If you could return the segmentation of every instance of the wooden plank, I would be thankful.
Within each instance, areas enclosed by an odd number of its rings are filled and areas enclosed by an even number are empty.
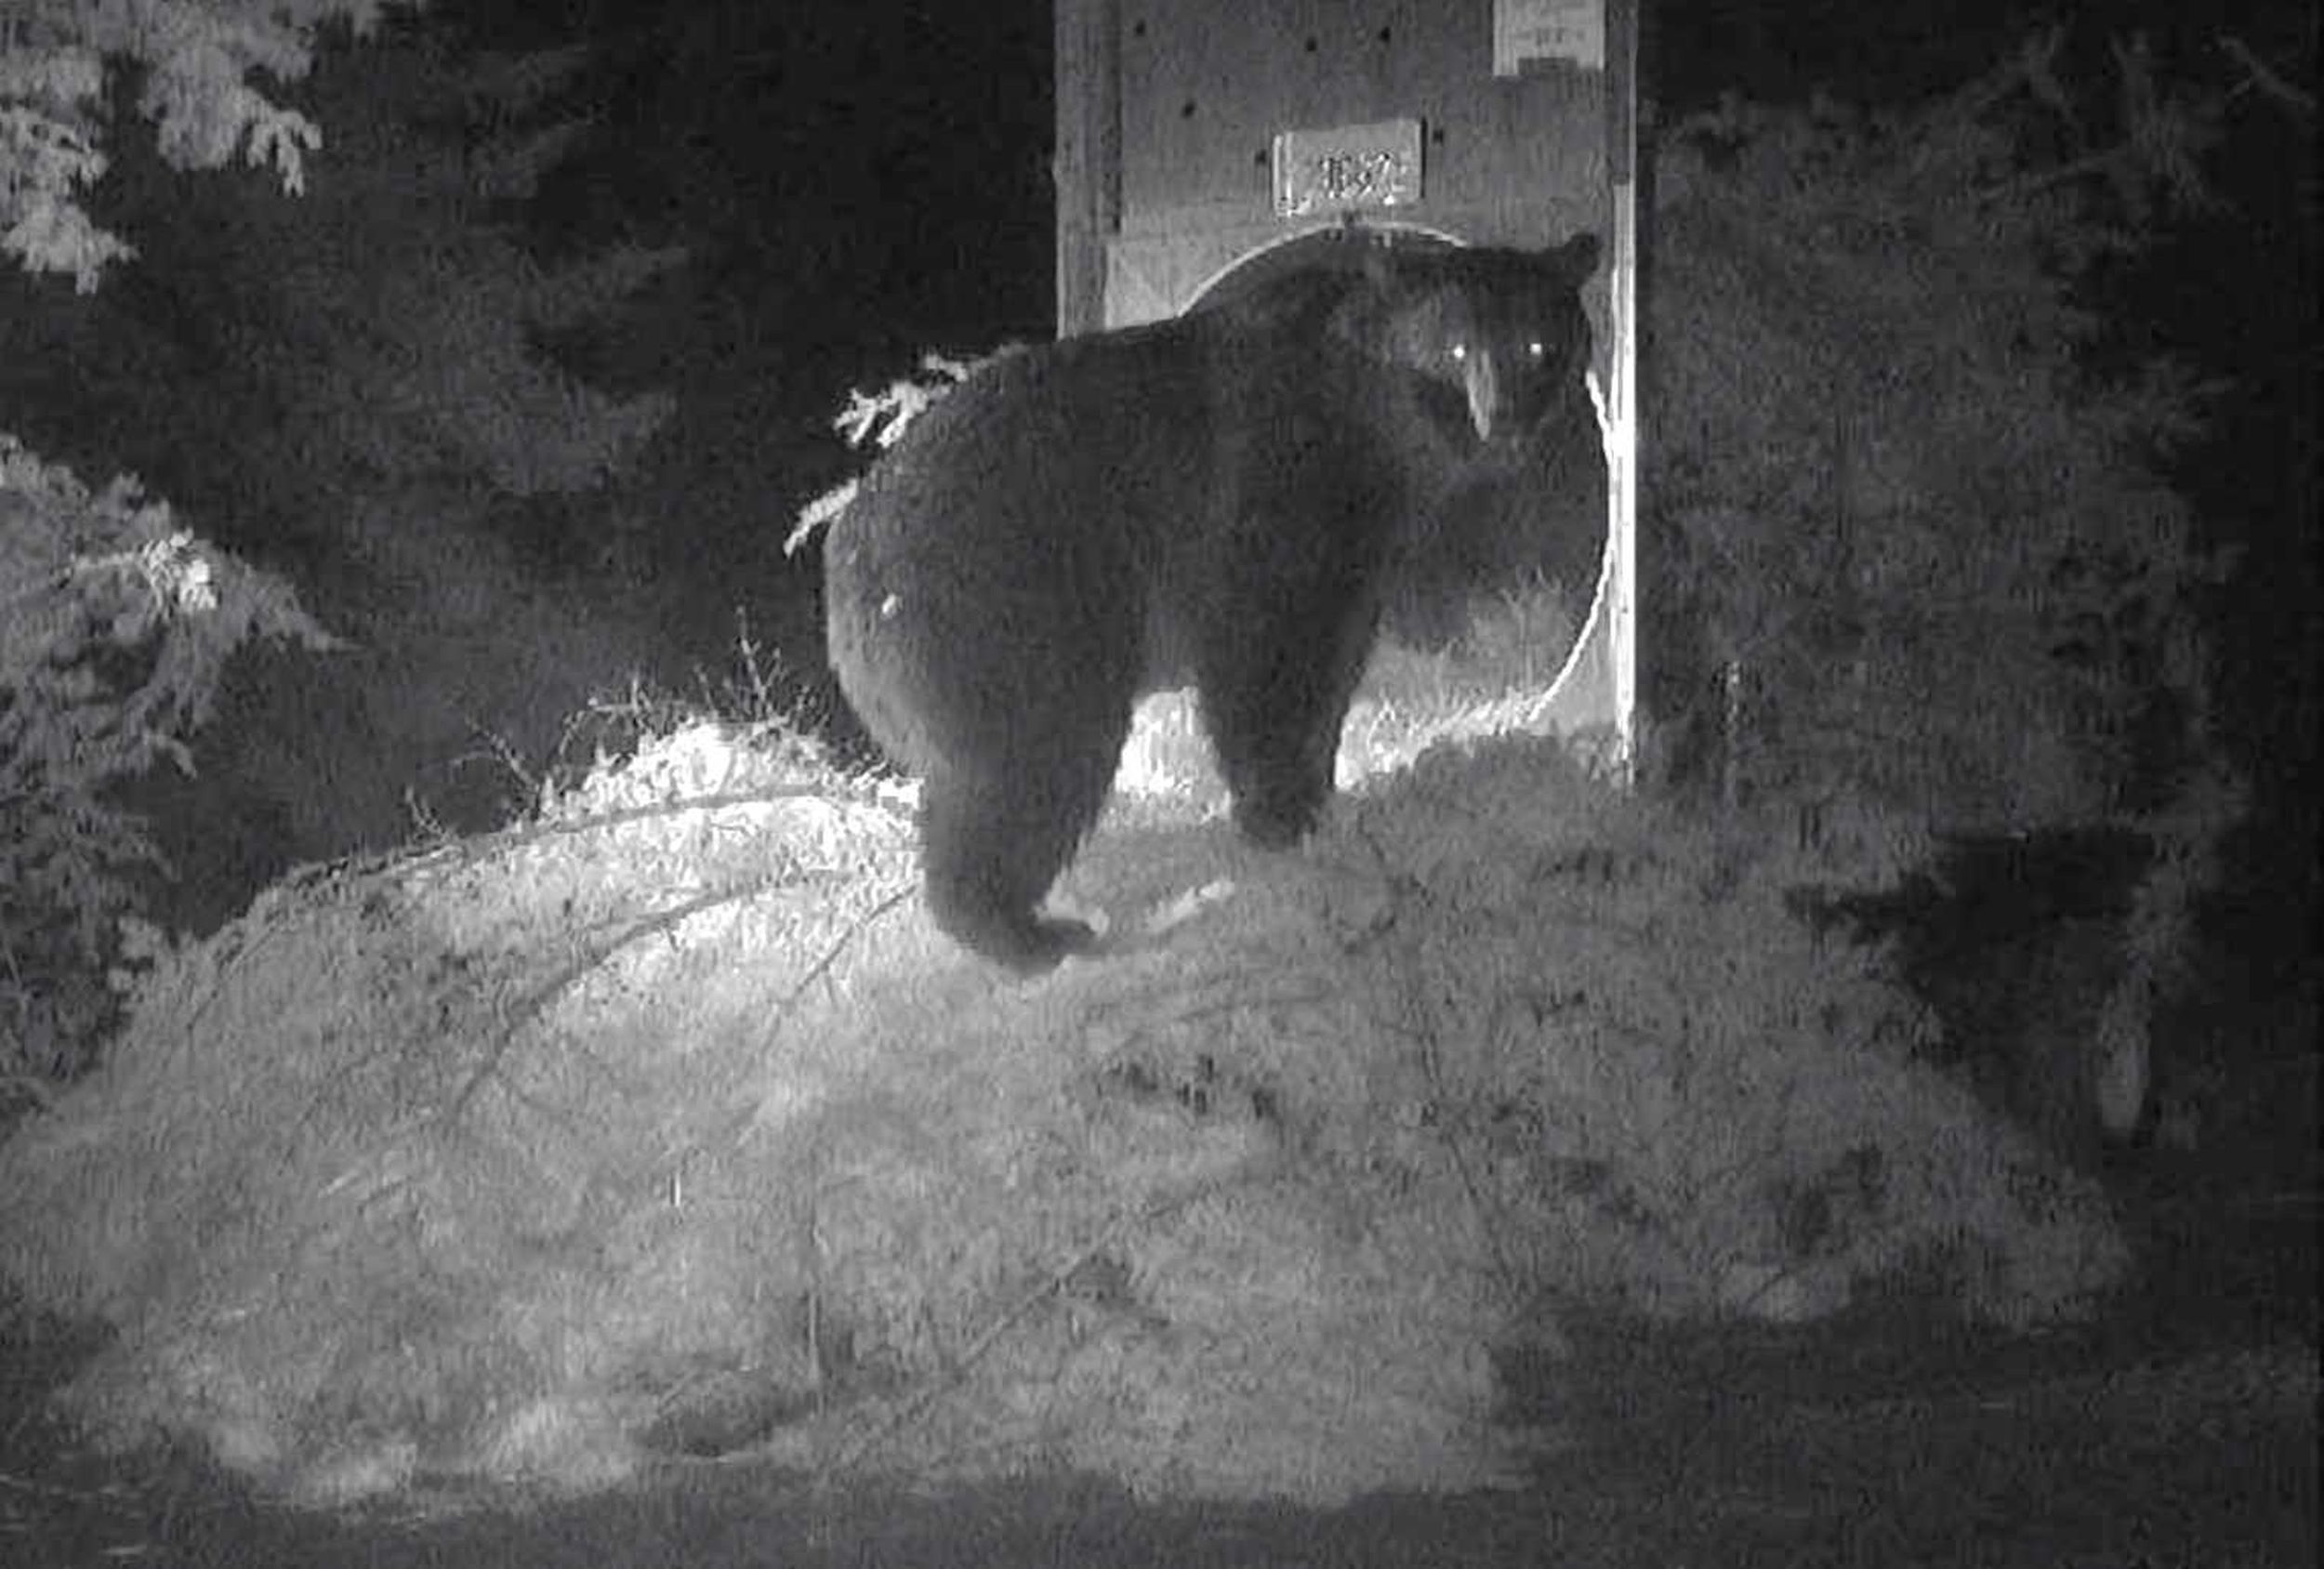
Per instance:
[[[1054,20],[1056,129],[1052,170],[1057,204],[1057,331],[1060,338],[1104,327],[1109,244],[1119,227],[1121,150],[1120,144],[1118,35],[1119,0],[1055,0]]]
[[[1492,76],[1492,0],[1174,0],[1170,6],[1123,0],[1120,43],[1121,229],[1125,234],[1168,232],[1264,218],[1268,213],[1268,148],[1276,131],[1418,116],[1428,125],[1429,200],[1396,216],[1433,226],[1454,212],[1486,217],[1490,230],[1471,238],[1540,241],[1558,233],[1538,217],[1543,203],[1573,204],[1604,190],[1604,73],[1555,61],[1512,79]]]

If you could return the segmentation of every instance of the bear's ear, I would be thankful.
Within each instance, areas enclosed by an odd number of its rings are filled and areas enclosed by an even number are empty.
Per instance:
[[[1573,237],[1561,246],[1552,247],[1543,255],[1552,270],[1576,287],[1587,281],[1598,269],[1600,258],[1600,239],[1594,232],[1583,232]]]

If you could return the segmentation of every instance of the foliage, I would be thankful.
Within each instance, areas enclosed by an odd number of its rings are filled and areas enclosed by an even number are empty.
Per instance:
[[[302,558],[361,561],[359,604],[334,607],[369,651],[314,682],[260,680],[286,725],[236,740],[274,794],[209,812],[200,843],[171,846],[193,863],[249,861],[250,845],[216,825],[242,824],[271,849],[291,792],[385,795],[403,820],[373,694],[351,682],[413,667],[412,645],[442,646],[448,608],[471,606],[503,551],[443,536],[474,495],[567,492],[600,483],[668,414],[665,397],[610,398],[581,385],[542,352],[542,336],[572,329],[672,264],[671,255],[628,248],[549,268],[529,257],[505,218],[572,144],[577,125],[543,110],[576,62],[574,51],[456,58],[409,25],[368,44],[318,39],[317,25],[335,15],[370,25],[370,5],[184,7],[162,3],[130,9],[59,6],[0,18],[0,128],[37,125],[40,147],[77,149],[75,165],[30,162],[0,133],[0,226],[45,239],[20,255],[29,271],[73,270],[86,292],[122,247],[80,208],[86,183],[108,166],[98,117],[112,102],[99,54],[139,70],[152,138],[120,127],[99,218],[134,230],[149,262],[82,301],[33,278],[0,278],[0,422],[67,463],[134,468],[205,516],[205,533],[253,551],[298,540]],[[225,655],[242,639],[292,629],[286,591],[170,526],[170,513],[121,483],[94,502],[58,499],[69,481],[10,439],[12,508],[46,521],[0,560],[0,595],[29,608],[99,581],[67,563],[115,556],[158,583],[151,626],[96,605],[58,652],[7,666],[11,813],[28,824],[4,928],[18,999],[10,1064],[44,1075],[78,1066],[90,1043],[65,1041],[103,1014],[112,932],[132,899],[124,873],[157,860],[148,829],[105,793],[165,758],[191,773],[188,739],[207,716]],[[495,636],[525,629],[530,661],[507,661],[505,685],[530,682],[555,653],[536,606],[496,612]],[[240,84],[250,67],[306,82],[294,107],[270,105]],[[152,539],[80,541],[60,519],[81,513],[152,532]],[[310,112],[333,125],[332,168],[303,201],[303,153],[317,147]],[[169,599],[167,573],[208,571],[216,605]],[[189,181],[179,169],[219,166],[243,151],[275,171]],[[408,633],[373,613],[400,595],[427,608]],[[425,708],[468,745],[478,716]],[[48,646],[58,628],[26,619],[20,640]],[[465,594],[407,590],[458,574]],[[316,755],[327,745],[370,745],[369,756]]]
[[[255,71],[286,83],[306,74],[317,28],[337,18],[366,30],[379,15],[379,0],[206,0],[203,3],[101,4],[97,0],[31,0],[0,12],[0,249],[33,272],[70,272],[84,294],[94,289],[106,264],[134,254],[129,244],[95,224],[84,204],[85,194],[107,170],[105,117],[108,61],[125,59],[144,68],[137,110],[155,125],[162,155],[178,169],[216,169],[236,159],[273,171],[286,191],[303,189],[305,155],[321,146],[321,128],[300,112],[273,103],[247,84]]]
[[[106,789],[165,760],[188,767],[184,738],[207,718],[229,654],[254,638],[289,639],[317,650],[332,643],[283,584],[201,543],[125,478],[93,494],[65,468],[42,463],[11,437],[0,433],[0,1070],[28,1068],[52,1076],[76,1065],[103,995],[67,978],[86,975],[111,953],[114,921],[132,907],[127,875],[154,856],[139,821],[106,801]]]
[[[37,300],[7,316],[1,387],[52,424],[20,432],[68,461],[126,461],[184,500],[213,503],[223,494],[274,526],[314,530],[316,510],[331,508],[337,528],[349,492],[424,481],[520,497],[589,490],[631,458],[671,412],[667,395],[612,397],[581,383],[544,352],[544,342],[578,329],[677,263],[679,253],[623,247],[548,266],[531,256],[508,218],[575,138],[577,123],[545,108],[576,64],[576,51],[468,56],[408,28],[372,43],[326,47],[303,95],[333,127],[330,174],[297,203],[255,178],[186,181],[139,144],[125,146],[107,194],[138,233],[150,264],[89,305],[66,308]],[[134,451],[71,451],[79,433],[102,428]]]
[[[219,363],[243,367],[237,402],[280,412],[271,461],[368,481],[476,482],[514,496],[589,490],[633,456],[672,412],[666,394],[615,399],[582,384],[541,353],[541,340],[588,321],[679,261],[680,254],[623,247],[550,269],[530,257],[506,218],[573,141],[574,123],[541,119],[540,104],[577,62],[574,52],[462,60],[424,37],[335,52],[315,81],[338,141],[331,178],[301,203],[284,204],[245,182],[211,191],[169,185],[176,237],[191,244],[174,278],[187,282]]]
[[[882,453],[894,445],[913,420],[930,405],[966,380],[980,366],[1023,347],[1010,343],[975,361],[960,361],[931,350],[921,355],[918,378],[900,378],[875,394],[852,388],[848,403],[830,422],[849,447],[855,449],[875,448]],[[858,481],[850,480],[804,504],[782,547],[786,556],[798,554],[812,536],[845,509],[856,493]]]
[[[0,1067],[53,1077],[77,1066],[108,1001],[95,981],[131,901],[127,874],[155,856],[140,823],[104,799],[105,789],[165,759],[188,766],[183,737],[207,717],[227,656],[249,638],[273,636],[328,644],[284,586],[201,544],[126,478],[92,495],[67,469],[45,463],[0,431]],[[154,125],[158,154],[177,168],[220,168],[239,156],[297,192],[321,133],[305,115],[272,102],[247,85],[257,71],[287,83],[307,72],[316,28],[333,17],[368,27],[376,0],[215,0],[209,4],[100,5],[86,0],[33,0],[0,10],[0,250],[32,273],[70,273],[84,295],[132,247],[92,219],[83,202],[108,166],[109,70],[125,61],[143,72],[136,110]]]
[[[2084,366],[2101,325],[2079,293],[2099,260],[2145,242],[2159,203],[2199,200],[2196,164],[2213,136],[2210,111],[2157,91],[2136,50],[2117,51],[2123,85],[2119,144],[2098,144],[2053,73],[2055,35],[1941,101],[1909,112],[1725,107],[1671,128],[1659,152],[1647,430],[1649,526],[1670,554],[1648,596],[1657,646],[1692,641],[1684,701],[1722,736],[1733,794],[1792,793],[1807,803],[1856,794],[1918,811],[1954,831],[2015,830],[2093,820],[2150,802],[2206,750],[2206,670],[2193,601],[2224,570],[2193,545],[2188,508],[2158,477],[2159,460],[2195,433],[2201,390],[2165,363],[2104,377]]]

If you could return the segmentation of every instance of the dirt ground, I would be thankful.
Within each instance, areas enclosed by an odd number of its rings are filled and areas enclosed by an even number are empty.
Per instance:
[[[1093,1483],[992,1486],[940,1496],[816,1490],[748,1461],[675,1463],[619,1494],[579,1504],[508,1502],[450,1519],[303,1515],[266,1505],[197,1459],[166,1452],[112,1461],[87,1454],[42,1412],[42,1396],[74,1363],[73,1342],[0,1306],[0,1569],[683,1569],[994,1566],[1182,1569],[1513,1569],[1517,1566],[1978,1566],[1982,1569],[2243,1569],[2318,1562],[2317,1149],[2314,1070],[2193,1154],[2125,1154],[2106,1174],[2141,1254],[2143,1285],[2094,1325],[2015,1338],[1934,1325],[1895,1304],[1802,1329],[1651,1334],[1628,1325],[1569,1322],[1570,1356],[1509,1369],[1512,1418],[1552,1424],[1561,1439],[1524,1490],[1455,1497],[1375,1497],[1334,1512],[1254,1507],[1150,1507]],[[2208,1023],[2263,1035],[2261,1057],[2313,1063],[2315,1007],[2282,1004]]]

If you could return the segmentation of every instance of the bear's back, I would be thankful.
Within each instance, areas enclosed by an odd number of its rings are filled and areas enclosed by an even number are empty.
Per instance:
[[[941,518],[956,547],[995,547],[1016,553],[1034,541],[1065,554],[1152,536],[1200,507],[1215,426],[1211,335],[1173,322],[1005,353],[979,366],[962,384],[923,412],[871,472],[838,526],[841,533],[909,535],[922,514]]]

